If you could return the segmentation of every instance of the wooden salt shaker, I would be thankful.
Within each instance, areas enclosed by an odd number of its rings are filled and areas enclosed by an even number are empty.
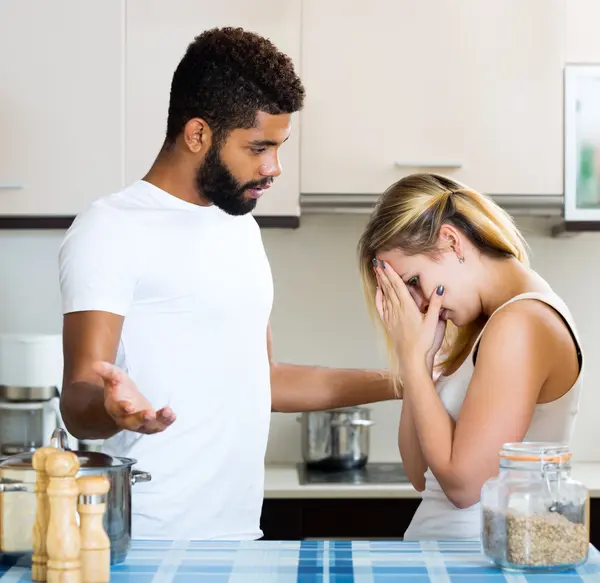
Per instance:
[[[110,541],[103,525],[103,518],[106,507],[106,495],[110,488],[110,482],[104,475],[80,477],[77,481],[79,490],[78,510],[80,517],[80,530],[81,548],[80,555],[81,565],[82,583],[108,583],[110,579]]]
[[[77,498],[79,493],[75,476],[79,470],[80,466],[78,458],[73,452],[66,451],[48,454],[46,461],[46,471],[49,477],[47,492],[50,512],[47,535],[47,583],[81,583],[80,554],[80,533],[77,521]]]
[[[46,542],[49,517],[49,508],[47,494],[48,477],[45,466],[47,455],[60,451],[56,448],[50,447],[40,447],[34,453],[32,459],[32,465],[36,473],[36,480],[34,488],[36,499],[36,515],[32,535],[33,545],[32,568],[32,581],[39,582],[46,582],[46,573],[47,557]]]

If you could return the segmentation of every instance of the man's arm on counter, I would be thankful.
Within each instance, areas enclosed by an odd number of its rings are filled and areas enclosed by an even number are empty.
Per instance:
[[[387,371],[351,369],[341,369],[313,366],[308,366],[274,362],[272,358],[272,341],[270,325],[267,330],[267,345],[271,367],[271,380],[272,410],[279,412],[296,412],[313,411],[358,405],[401,398],[401,395],[396,395]]]

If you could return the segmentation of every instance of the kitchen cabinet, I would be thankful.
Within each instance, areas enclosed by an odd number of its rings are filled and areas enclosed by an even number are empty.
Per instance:
[[[600,64],[600,36],[597,31],[600,21],[600,2],[596,0],[566,0],[566,60],[570,63],[589,63]]]
[[[379,193],[406,174],[422,171],[441,172],[489,194],[561,195],[563,191],[562,170],[562,127],[565,0],[505,0],[496,3],[477,0],[373,0],[367,4],[342,0],[303,0],[302,72],[307,91],[306,107],[302,115],[301,160],[301,192],[319,194]]]
[[[313,538],[318,539],[401,539],[413,516],[420,502],[418,498],[366,499],[340,498],[331,499],[265,499],[261,517],[261,526],[266,540],[304,540]]]
[[[33,216],[72,216],[84,208],[92,199],[121,188],[123,165],[122,99],[123,27],[124,1],[87,0],[56,0],[49,2],[30,0],[3,0],[0,4],[0,177],[0,216],[15,218]]]
[[[229,0],[222,2],[203,0],[127,0],[126,36],[127,41],[125,130],[126,138],[126,180],[130,182],[142,176],[153,162],[164,140],[172,75],[190,42],[204,30],[218,26],[240,26],[270,38],[278,48],[290,56],[299,70],[300,52],[301,0],[256,0],[252,2],[245,0]],[[284,172],[259,202],[253,214],[261,216],[298,218],[299,212],[299,163],[300,145],[296,114],[293,118],[293,130],[289,139],[280,149],[280,161]]]

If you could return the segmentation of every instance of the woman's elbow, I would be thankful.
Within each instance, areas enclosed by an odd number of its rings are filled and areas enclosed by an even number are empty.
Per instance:
[[[424,491],[425,489],[425,480],[423,479],[415,479],[409,478],[409,480],[411,484],[416,491],[420,493]]]
[[[471,507],[478,503],[480,499],[480,492],[466,488],[462,488],[460,489],[449,489],[444,491],[449,501],[458,509],[466,509]]]

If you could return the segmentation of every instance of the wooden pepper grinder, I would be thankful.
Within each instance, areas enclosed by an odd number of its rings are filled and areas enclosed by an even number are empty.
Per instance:
[[[34,486],[34,490],[36,498],[36,515],[32,535],[33,545],[32,568],[32,581],[37,582],[46,582],[46,573],[47,557],[46,542],[49,517],[49,508],[47,494],[48,477],[45,466],[47,455],[60,451],[56,448],[50,447],[40,447],[34,453],[32,459],[32,465],[36,473],[36,481]]]
[[[110,488],[110,482],[104,475],[79,477],[77,481],[79,490],[78,510],[80,518],[81,552],[80,552],[82,583],[108,583],[110,579],[110,541],[103,525],[103,518],[106,507],[106,496]]]
[[[48,455],[46,461],[46,471],[49,477],[47,492],[50,512],[47,535],[47,583],[81,583],[80,554],[80,533],[77,521],[77,498],[79,493],[75,477],[80,467],[79,460],[75,453],[68,451],[61,451]]]

